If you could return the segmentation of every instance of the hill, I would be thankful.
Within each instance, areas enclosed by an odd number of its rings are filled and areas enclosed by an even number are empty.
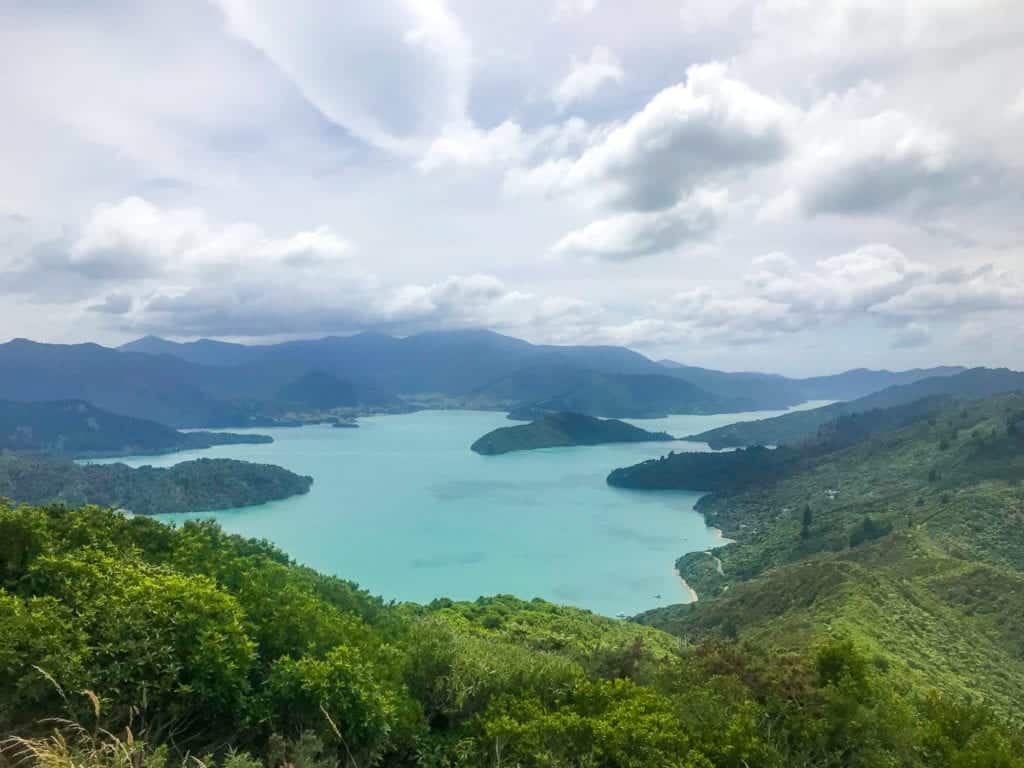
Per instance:
[[[903,680],[932,680],[945,691],[980,693],[995,706],[1011,713],[1024,692],[1024,649],[1016,622],[1024,581],[1024,536],[1020,535],[1024,501],[1019,480],[1024,474],[1024,396],[1011,394],[973,401],[930,400],[933,409],[885,429],[886,411],[846,419],[868,419],[878,426],[860,431],[855,439],[829,444],[826,434],[799,446],[779,450],[791,458],[784,470],[722,483],[698,504],[708,521],[737,543],[680,558],[676,567],[701,598],[697,605],[647,613],[638,620],[690,638],[737,637],[783,651],[810,646],[841,635],[869,648]],[[674,488],[691,485],[682,474]],[[763,450],[752,455],[775,455]]]
[[[706,442],[714,449],[751,445],[774,445],[791,444],[812,437],[820,428],[841,416],[868,412],[877,409],[912,403],[923,398],[939,396],[948,396],[967,399],[978,399],[1024,389],[1024,373],[1003,369],[977,368],[957,374],[923,379],[913,383],[889,388],[853,401],[836,403],[817,409],[795,412],[764,420],[737,423],[688,437],[689,441]]]
[[[486,434],[473,443],[471,447],[474,452],[486,455],[497,455],[514,451],[566,446],[596,445],[608,443],[663,441],[674,441],[673,436],[663,432],[654,433],[617,420],[604,420],[576,413],[563,412],[549,415],[525,425],[500,428]]]
[[[64,503],[74,506],[88,503],[126,509],[141,515],[206,511],[255,505],[308,492],[313,478],[301,476],[277,466],[224,459],[202,459],[183,462],[166,469],[147,466],[132,468],[122,464],[78,464],[8,454],[0,456],[0,497],[28,504]]]
[[[338,408],[358,406],[358,401],[351,383],[321,371],[312,371],[301,376],[282,387],[277,393],[276,400],[289,407],[320,411],[332,410]]]
[[[212,395],[203,385],[205,370],[174,357],[120,352],[93,344],[65,345],[42,344],[20,339],[0,345],[0,399],[19,401],[83,400],[110,412],[151,420],[175,427],[228,427],[249,424],[244,408]]]
[[[297,565],[268,543],[227,535],[214,524],[189,522],[176,528],[95,508],[11,508],[0,503],[0,733],[4,760],[50,768],[71,764],[85,768],[176,765],[204,753],[203,765],[231,768],[295,766],[515,766],[534,768],[678,766],[682,768],[824,766],[1024,766],[1024,736],[1018,727],[974,701],[903,686],[895,673],[848,641],[832,641],[800,654],[779,655],[750,646],[681,643],[661,631],[564,607],[501,596],[463,603],[440,599],[426,606],[389,604],[346,582]]]
[[[182,432],[152,421],[114,414],[79,400],[63,401],[19,402],[0,400],[0,451],[15,451],[44,453],[72,458],[161,454],[184,450],[204,449],[216,445],[266,443],[273,442],[269,436],[254,434],[236,434],[216,432]]]

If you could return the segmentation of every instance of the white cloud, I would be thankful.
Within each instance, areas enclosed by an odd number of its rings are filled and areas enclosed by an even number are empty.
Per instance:
[[[441,136],[434,140],[416,166],[427,173],[450,167],[465,167],[477,169],[499,166],[521,160],[526,150],[522,128],[517,124],[507,120],[489,131],[481,130],[470,123],[448,126]]]
[[[671,250],[685,242],[702,240],[714,231],[724,216],[727,197],[722,190],[698,192],[669,209],[659,211],[623,213],[595,221],[580,229],[566,235],[551,249],[556,255],[580,258],[591,258],[622,261]]]
[[[803,202],[809,213],[858,213],[876,211],[918,196],[939,192],[962,181],[963,175],[958,166],[950,137],[939,131],[921,124],[906,114],[887,110],[867,118],[846,122],[838,136],[807,148],[799,160]]]
[[[907,325],[896,334],[892,341],[893,348],[900,349],[909,349],[927,346],[932,342],[933,338],[932,332],[928,326],[922,323],[912,322]]]
[[[723,65],[713,64],[689,68],[686,82],[662,90],[641,110],[571,162],[560,160],[543,164],[522,175],[521,185],[552,186],[578,193],[595,194],[607,204],[625,210],[649,211],[669,208],[701,182],[724,173],[777,161],[788,150],[785,129],[788,107],[731,78]]]
[[[265,54],[324,116],[366,142],[393,152],[419,153],[445,126],[465,120],[472,61],[471,46],[460,25],[443,0],[376,0],[370,3],[353,0],[312,0],[292,5],[266,0],[216,0],[225,14],[231,32]]]
[[[583,60],[573,58],[570,73],[560,82],[552,95],[553,100],[560,111],[564,111],[574,105],[591,97],[606,83],[622,83],[625,75],[620,62],[613,52],[606,47],[598,46],[593,49],[589,59]]]
[[[571,20],[581,18],[590,14],[597,8],[599,0],[558,0],[554,12],[554,19],[559,20]]]

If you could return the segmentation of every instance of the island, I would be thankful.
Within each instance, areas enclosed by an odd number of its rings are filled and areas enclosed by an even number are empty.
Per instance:
[[[498,428],[478,439],[471,447],[474,452],[484,455],[497,455],[515,451],[554,447],[576,446],[631,442],[666,442],[676,440],[673,436],[664,432],[651,432],[616,419],[603,419],[572,412],[562,412],[547,415],[528,424]]]
[[[87,504],[117,508],[141,515],[213,511],[260,504],[307,493],[314,481],[311,477],[299,475],[278,466],[227,459],[202,459],[184,462],[169,468],[142,467],[133,468],[121,463],[80,465],[72,462],[20,455],[0,454],[0,497],[27,504],[63,503],[72,506]]]

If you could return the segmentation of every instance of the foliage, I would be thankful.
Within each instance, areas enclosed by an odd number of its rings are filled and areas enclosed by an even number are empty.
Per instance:
[[[224,768],[370,766],[552,766],[722,768],[806,766],[999,766],[1021,768],[1024,736],[983,705],[948,693],[911,690],[863,642],[825,641],[786,655],[738,644],[686,644],[658,630],[545,603],[502,596],[465,603],[439,600],[428,606],[384,604],[351,584],[296,565],[271,545],[226,534],[213,523],[186,523],[180,529],[98,508],[0,507],[0,734],[11,734],[0,759],[48,768],[159,768],[186,763]],[[854,550],[870,568],[870,551],[892,536]],[[961,595],[961,585],[941,582],[949,595]],[[69,719],[57,723],[41,719],[63,711]]]
[[[308,492],[313,478],[298,475],[280,467],[228,459],[201,459],[179,463],[168,469],[146,466],[135,468],[122,464],[77,464],[40,458],[0,454],[0,496],[31,504],[59,502],[77,506],[86,502],[127,509],[139,515],[203,511],[249,506]]]

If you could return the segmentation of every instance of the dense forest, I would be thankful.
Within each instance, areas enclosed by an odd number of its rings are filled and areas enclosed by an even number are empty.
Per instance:
[[[471,447],[473,451],[486,455],[502,454],[514,451],[563,446],[594,445],[609,443],[663,441],[674,441],[674,437],[664,432],[650,432],[622,421],[611,419],[601,419],[577,413],[562,412],[541,417],[529,424],[495,429],[476,440]]]
[[[0,510],[0,728],[7,735],[1,759],[9,765],[157,768],[184,763],[243,768],[277,766],[578,767],[766,768],[775,766],[1017,768],[1024,766],[1024,736],[1017,725],[974,700],[927,686],[910,688],[873,649],[838,635],[791,654],[729,641],[683,642],[658,630],[535,601],[496,597],[465,604],[439,600],[428,606],[386,604],[349,583],[298,566],[269,544],[227,535],[212,523],[188,523],[179,528],[95,508],[2,506]]]
[[[166,469],[147,466],[133,468],[123,464],[80,464],[28,456],[0,454],[0,497],[33,504],[60,502],[73,506],[89,503],[124,509],[143,515],[207,511],[255,505],[308,492],[313,478],[299,475],[277,466],[226,459],[202,459],[183,462]]]

